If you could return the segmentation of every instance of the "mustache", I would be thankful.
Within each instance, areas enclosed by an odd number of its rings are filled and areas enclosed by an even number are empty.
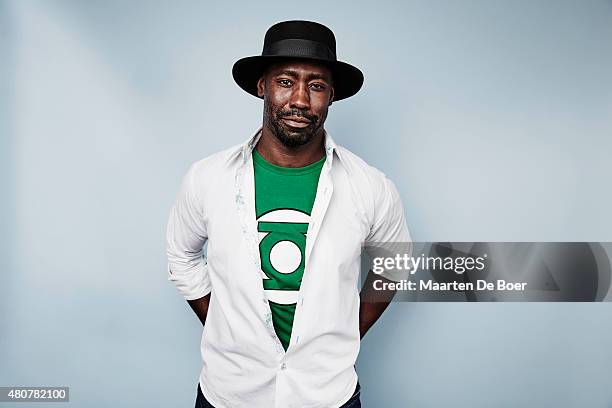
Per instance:
[[[311,122],[315,123],[317,122],[319,118],[318,116],[299,109],[294,108],[289,111],[278,111],[276,116],[279,120],[285,117],[295,116],[298,117],[302,117],[310,121]]]

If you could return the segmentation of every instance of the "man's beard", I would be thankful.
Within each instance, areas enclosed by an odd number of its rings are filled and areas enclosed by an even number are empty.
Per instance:
[[[320,119],[318,115],[312,115],[298,109],[293,109],[287,112],[280,109],[273,112],[270,104],[264,101],[264,122],[274,135],[285,147],[294,148],[305,145],[311,141],[320,129],[324,121]],[[291,116],[296,116],[306,118],[309,122],[308,126],[300,129],[289,129],[283,126],[282,119]]]

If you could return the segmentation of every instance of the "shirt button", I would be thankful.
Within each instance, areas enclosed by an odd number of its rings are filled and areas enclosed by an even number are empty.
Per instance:
[[[282,363],[281,366],[281,370],[285,370],[286,368],[286,363]]]

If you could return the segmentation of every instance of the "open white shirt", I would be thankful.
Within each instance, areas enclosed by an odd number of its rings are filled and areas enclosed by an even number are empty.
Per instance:
[[[181,189],[170,215],[167,231],[167,249],[169,278],[187,300],[198,299],[212,292],[201,344],[203,367],[199,381],[204,397],[217,408],[232,407],[322,408],[339,407],[351,397],[358,382],[354,366],[360,347],[359,318],[359,287],[360,253],[363,244],[371,242],[410,242],[400,197],[393,183],[380,172],[349,151],[335,144],[329,135],[325,136],[326,161],[321,172],[306,238],[305,267],[297,302],[289,348],[285,351],[274,330],[270,308],[264,293],[258,246],[252,152],[261,134],[261,129],[243,145],[230,148],[192,164],[184,178]],[[401,279],[390,272],[382,276],[392,280]],[[203,258],[203,245],[208,241],[207,256]]]

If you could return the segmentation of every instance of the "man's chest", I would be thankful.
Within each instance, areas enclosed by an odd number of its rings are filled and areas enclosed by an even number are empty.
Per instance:
[[[276,245],[283,240],[283,235],[292,237],[303,248],[304,265],[307,272],[310,258],[314,258],[316,253],[317,264],[333,270],[344,264],[351,263],[360,254],[361,246],[369,231],[369,227],[357,198],[348,180],[341,178],[322,177],[314,191],[305,190],[305,196],[312,194],[312,207],[308,215],[308,205],[299,210],[269,198],[264,205],[257,205],[257,192],[254,178],[244,181],[244,187],[235,184],[223,183],[225,187],[216,189],[214,200],[207,202],[208,260],[216,266],[229,269],[240,261],[247,261],[246,266],[252,266],[255,271],[260,270],[262,261],[260,246],[284,248],[289,252],[290,244]],[[292,269],[295,265],[285,258],[285,265],[279,264],[279,268]],[[292,202],[308,201],[309,197],[301,197]],[[232,273],[243,273],[243,271],[232,271]],[[244,273],[253,274],[252,270]],[[262,240],[267,235],[268,240]],[[294,191],[293,195],[300,194]]]

